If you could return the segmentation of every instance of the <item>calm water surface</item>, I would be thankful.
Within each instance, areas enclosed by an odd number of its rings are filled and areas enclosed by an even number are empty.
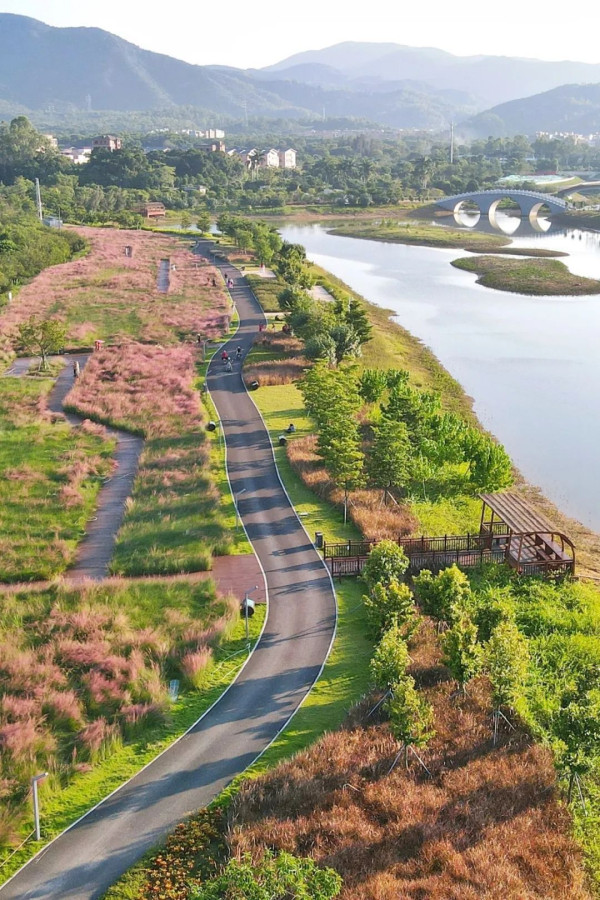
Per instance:
[[[490,290],[476,284],[474,275],[451,268],[450,261],[464,252],[369,241],[330,235],[320,226],[290,226],[280,229],[284,239],[305,245],[309,258],[335,274],[370,301],[394,311],[398,322],[425,342],[474,400],[474,409],[484,425],[502,441],[520,470],[565,512],[600,531],[600,296],[536,298]],[[514,238],[516,245],[564,250],[572,255],[564,261],[574,273],[600,279],[600,235],[574,231]]]

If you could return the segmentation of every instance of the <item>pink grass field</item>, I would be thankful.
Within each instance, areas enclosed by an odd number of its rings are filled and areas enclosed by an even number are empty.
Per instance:
[[[86,227],[73,228],[90,244],[90,251],[86,256],[46,269],[20,289],[9,308],[0,317],[0,351],[6,352],[14,340],[17,326],[31,316],[55,316],[69,324],[68,343],[74,346],[87,346],[96,338],[118,339],[128,333],[145,341],[175,342],[182,337],[194,337],[199,333],[208,338],[218,336],[229,321],[230,303],[218,272],[190,250],[191,244],[175,237],[146,232]],[[165,295],[157,290],[157,272],[162,258],[169,258],[172,265],[169,290]],[[125,257],[125,246],[133,247],[132,257]]]
[[[193,389],[196,353],[195,346],[188,344],[165,347],[131,342],[105,348],[94,353],[67,398],[68,405],[84,416],[122,426],[126,429],[133,429],[149,437],[166,437],[203,429],[203,415],[198,395]]]
[[[91,766],[123,738],[139,738],[142,731],[164,722],[169,706],[167,683],[173,677],[184,679],[187,687],[200,688],[213,661],[213,648],[218,647],[237,618],[237,600],[215,598],[207,584],[186,587],[182,582],[177,593],[165,597],[165,608],[156,607],[157,622],[140,628],[135,592],[144,591],[139,585],[131,595],[126,587],[86,585],[75,590],[55,588],[41,594],[3,594],[0,606],[0,851],[17,839],[20,822],[29,814],[28,787],[32,773],[48,770],[53,791],[67,784],[73,774]],[[179,596],[186,609],[175,606]]]

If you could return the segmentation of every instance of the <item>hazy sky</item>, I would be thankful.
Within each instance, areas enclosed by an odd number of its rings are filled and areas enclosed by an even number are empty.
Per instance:
[[[564,2],[555,6],[508,0],[493,5],[482,0],[381,0],[265,0],[261,3],[244,0],[155,0],[101,0],[95,3],[82,0],[0,0],[0,11],[27,15],[54,26],[97,26],[149,50],[164,53],[195,64],[221,64],[242,67],[263,67],[302,50],[317,49],[346,40],[396,43],[440,48],[459,55],[488,54],[600,62],[600,46],[597,33],[597,0],[582,0],[574,8]],[[577,35],[565,41],[564,34]]]

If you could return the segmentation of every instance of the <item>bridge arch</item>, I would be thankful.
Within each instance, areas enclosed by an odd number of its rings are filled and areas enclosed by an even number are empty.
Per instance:
[[[499,189],[471,192],[444,198],[435,202],[437,206],[452,211],[455,217],[458,215],[463,204],[468,201],[475,204],[479,209],[482,216],[487,216],[494,227],[498,227],[496,216],[496,211],[500,202],[507,199],[513,200],[519,207],[521,211],[521,219],[528,219],[535,229],[540,209],[546,206],[551,214],[564,212],[568,206],[565,200],[556,196],[535,191],[503,189]]]

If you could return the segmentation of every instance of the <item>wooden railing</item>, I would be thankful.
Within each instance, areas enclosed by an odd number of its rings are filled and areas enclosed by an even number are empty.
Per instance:
[[[489,563],[507,562],[523,575],[549,575],[560,577],[574,574],[574,560],[558,559],[518,561],[509,552],[509,536],[505,530],[500,532],[501,523],[494,523],[493,532],[479,534],[447,535],[437,537],[401,538],[397,542],[403,549],[409,560],[408,574],[416,574],[423,569],[437,571],[455,564],[463,568],[470,568]],[[348,541],[343,543],[323,543],[323,554],[333,576],[360,575],[371,550],[379,541]]]

